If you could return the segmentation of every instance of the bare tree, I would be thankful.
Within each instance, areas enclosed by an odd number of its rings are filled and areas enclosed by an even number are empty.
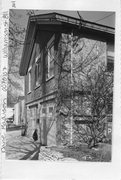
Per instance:
[[[106,43],[104,42],[92,40],[85,38],[81,38],[76,36],[64,34],[60,42],[59,47],[59,52],[55,61],[58,67],[59,73],[57,76],[58,82],[58,91],[56,99],[57,99],[56,103],[59,114],[58,119],[60,125],[58,133],[58,137],[65,143],[70,144],[70,136],[73,136],[73,142],[79,143],[83,142],[87,143],[89,147],[93,147],[100,141],[102,141],[105,136],[105,126],[107,122],[108,110],[108,104],[112,103],[113,85],[113,72],[108,72],[106,62]]]
[[[85,86],[82,85],[83,93],[83,103],[82,108],[86,110],[83,110],[88,112],[83,112],[83,118],[82,116],[83,121],[78,121],[78,118],[76,117],[77,118],[75,122],[76,122],[76,127],[75,129],[77,130],[78,134],[83,140],[85,142],[91,147],[95,146],[98,143],[103,141],[105,137],[105,132],[107,123],[108,115],[108,110],[109,112],[108,105],[111,104],[112,104],[113,86],[113,73],[108,73],[105,66],[104,65],[100,66],[99,66],[93,75],[86,74],[86,76],[85,80],[87,81],[87,85]]]
[[[19,75],[19,69],[22,52],[26,30],[25,27],[20,24],[21,17],[22,15],[13,10],[10,10],[10,14],[9,29],[9,51],[8,68],[8,105],[12,104],[16,102],[18,98],[18,96],[20,96],[24,94],[24,89],[23,84],[24,86],[24,81],[23,77]],[[36,11],[28,10],[25,12],[26,16],[35,15]]]
[[[19,74],[19,68],[21,56],[23,45],[24,44],[25,28],[23,27],[17,22],[21,17],[14,12],[14,10],[10,10],[10,14],[9,29],[9,50],[8,67],[8,101],[8,105],[10,105],[16,102],[18,97],[19,96],[23,94],[23,77],[20,77]]]

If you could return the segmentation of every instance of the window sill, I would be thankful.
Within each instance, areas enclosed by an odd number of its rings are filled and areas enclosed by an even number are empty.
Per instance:
[[[31,93],[31,91],[30,91],[26,93],[28,94],[27,95]]]
[[[54,75],[46,79],[46,83],[47,82],[54,78]]]
[[[36,90],[36,89],[40,87],[40,84],[39,84],[37,85],[36,85],[34,89]]]

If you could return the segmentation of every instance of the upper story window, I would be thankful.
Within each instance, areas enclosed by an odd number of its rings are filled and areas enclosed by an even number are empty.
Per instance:
[[[54,76],[54,41],[55,37],[53,36],[50,40],[47,45],[47,49],[46,64],[46,80],[47,80]]]
[[[31,66],[28,70],[28,92],[31,92],[31,78],[32,80],[31,75]]]
[[[44,108],[46,107],[42,108],[42,114],[46,114],[46,108]]]
[[[35,65],[35,86],[37,87],[40,85],[41,77],[42,79],[41,74],[42,76],[41,71],[41,56],[40,55],[36,58]]]
[[[114,68],[114,58],[109,56],[108,55],[107,62],[107,71],[109,72],[113,72]]]
[[[109,72],[113,72],[114,68],[114,53],[109,51],[108,50],[107,57],[107,71]]]

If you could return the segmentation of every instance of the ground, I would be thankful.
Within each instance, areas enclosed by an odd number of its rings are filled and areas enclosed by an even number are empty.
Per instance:
[[[111,145],[107,144],[99,144],[101,145],[97,148],[90,149],[85,145],[84,144],[79,147],[71,147],[73,146],[67,147],[62,147],[64,146],[56,147],[52,147],[40,146],[39,142],[34,142],[34,140],[29,138],[25,136],[21,136],[21,130],[17,130],[15,131],[9,131],[7,132],[6,141],[6,159],[11,159],[28,160],[53,161],[59,160],[60,161],[103,161],[110,162],[111,160]]]
[[[38,159],[38,155],[40,147],[40,146],[38,142],[35,142],[31,139],[27,137],[23,136],[21,136],[21,130],[17,130],[15,131],[8,131],[6,137],[6,158],[9,159],[18,159],[22,160],[23,158],[23,160],[30,159]]]

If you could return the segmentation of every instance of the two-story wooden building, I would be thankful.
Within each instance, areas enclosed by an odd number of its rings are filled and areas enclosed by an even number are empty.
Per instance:
[[[43,14],[34,16],[30,16],[28,23],[27,29],[21,62],[20,67],[20,75],[25,77],[25,98],[26,112],[27,134],[31,137],[37,127],[40,139],[43,144],[50,145],[54,145],[58,144],[57,140],[59,124],[57,118],[58,118],[57,101],[60,86],[58,82],[59,77],[61,68],[65,68],[62,76],[67,77],[64,83],[62,83],[63,95],[64,97],[64,92],[69,93],[70,91],[70,87],[74,86],[74,82],[71,81],[73,72],[73,66],[77,67],[76,66],[76,61],[81,62],[82,59],[85,60],[83,64],[84,68],[86,68],[90,60],[94,59],[98,62],[96,64],[104,62],[109,69],[113,69],[114,57],[114,28],[90,22],[56,13],[51,13],[47,14]],[[66,116],[66,108],[61,110]],[[65,74],[70,71],[69,75]],[[65,63],[62,66],[62,61]],[[72,63],[72,59],[75,61]],[[67,88],[64,89],[65,85]]]

